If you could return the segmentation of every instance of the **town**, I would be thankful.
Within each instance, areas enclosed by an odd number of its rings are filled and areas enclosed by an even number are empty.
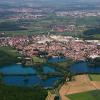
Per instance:
[[[0,100],[100,100],[100,0],[42,0],[0,0]]]
[[[64,9],[63,11],[61,10],[55,9],[57,8],[45,7],[18,7],[20,8],[16,7],[12,7],[7,9],[5,9],[1,7],[0,6],[0,11],[2,15],[1,18],[3,18],[11,20],[27,19],[37,19],[44,18],[48,16],[48,14],[53,14],[59,17],[70,16],[68,17],[80,18],[89,17],[93,17],[100,16],[100,10],[98,9],[92,9],[88,10],[88,9],[81,10],[79,9],[75,10],[71,9],[73,10]],[[4,13],[9,13],[9,17],[8,15],[4,15]]]
[[[94,58],[96,57],[100,57],[100,40],[85,40],[77,38],[77,37],[75,38],[71,36],[52,35],[39,35],[35,36],[24,36],[8,37],[1,37],[0,40],[0,46],[10,46],[14,48],[19,51],[19,53],[23,54],[24,56],[29,57],[37,56],[39,53],[40,52],[47,52],[48,56],[50,56],[54,57],[60,55],[58,54],[62,54],[64,57],[68,57],[71,58],[75,60],[85,60],[85,58],[90,57]]]

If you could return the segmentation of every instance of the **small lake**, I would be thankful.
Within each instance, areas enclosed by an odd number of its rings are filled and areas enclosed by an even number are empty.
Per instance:
[[[86,62],[79,62],[74,64],[69,68],[71,69],[69,69],[71,73],[75,74],[79,74],[84,73],[82,74],[87,73],[93,73],[100,74],[100,66],[92,67],[93,66],[88,66]]]
[[[14,64],[16,65],[5,66],[0,68],[0,73],[3,73],[8,75],[3,77],[3,82],[8,85],[23,86],[29,86],[40,85],[46,88],[48,87],[49,88],[53,87],[60,79],[61,81],[61,77],[54,77],[56,76],[49,77],[45,79],[43,79],[40,77],[39,76],[37,71],[40,70],[38,71],[42,71],[42,73],[46,74],[50,73],[54,73],[58,72],[53,66],[43,65],[45,66],[41,67],[37,70],[37,68],[33,66],[23,67],[23,66],[19,64]],[[94,67],[88,67],[86,63],[87,62],[79,62],[74,64],[69,68],[71,69],[69,69],[71,73],[75,74],[86,73],[99,73],[100,75],[100,66]],[[50,62],[56,62],[65,61],[65,59],[53,58],[48,60]],[[26,74],[33,74],[29,76],[29,75]],[[15,75],[10,75],[13,74]],[[26,76],[23,76],[24,75]]]
[[[51,77],[44,79],[40,79],[42,78],[37,75],[38,73],[38,71],[40,71],[45,74],[52,73],[58,72],[57,71],[54,67],[46,65],[45,64],[42,68],[40,67],[41,68],[36,68],[36,66],[32,66],[24,67],[23,66],[19,64],[14,64],[16,65],[4,66],[0,68],[0,73],[6,74],[8,75],[3,77],[3,82],[8,85],[23,86],[27,86],[40,85],[44,87],[46,87],[50,88],[54,86],[57,82],[58,81],[62,78],[61,77],[57,77],[53,76],[55,77]],[[55,57],[56,58],[51,58],[47,60],[50,62],[58,62],[66,60],[65,58],[61,58]],[[34,74],[29,76],[30,75],[27,74]],[[27,75],[28,76],[23,76],[23,75]]]
[[[31,87],[35,85],[38,85],[49,88],[52,88],[60,78],[58,77],[51,77],[45,80],[43,80],[39,77],[34,75],[32,76],[6,76],[3,78],[3,82],[8,85],[12,85],[21,86],[27,86]],[[27,81],[26,82],[26,80],[27,80]]]
[[[48,88],[46,87],[50,88],[54,86],[59,79],[62,79],[59,77],[50,77],[45,79],[41,79],[37,74],[38,73],[35,67],[33,66],[23,67],[22,65],[17,64],[10,66],[5,66],[1,68],[0,69],[0,73],[6,74],[8,75],[3,77],[3,82],[8,85],[23,86],[29,86],[38,85]],[[44,67],[42,69],[43,73],[46,74],[51,73],[55,73],[56,71],[54,68],[46,65],[44,65]],[[32,75],[26,75],[28,74],[34,74]],[[27,76],[22,76],[25,75]]]
[[[36,67],[32,66],[28,66],[28,67],[23,66],[20,64],[14,64],[16,65],[5,66],[1,68],[0,69],[0,73],[7,74],[22,74],[20,75],[25,74],[37,74],[37,72]],[[42,69],[43,73],[47,74],[50,73],[55,73],[56,72],[55,68],[54,68],[50,66],[45,65],[41,68],[41,66],[39,69]]]
[[[19,64],[14,64],[16,65],[7,66],[3,66],[5,67],[0,68],[0,72],[2,72],[4,74],[36,74],[36,70],[30,66],[31,67],[23,67],[23,66]]]
[[[58,62],[65,61],[70,58],[61,57],[63,58],[55,57],[54,58],[50,58],[49,57],[48,62],[54,62],[52,63]]]

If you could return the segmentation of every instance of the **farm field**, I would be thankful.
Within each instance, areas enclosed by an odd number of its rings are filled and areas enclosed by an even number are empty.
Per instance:
[[[0,66],[4,66],[4,65],[16,63],[18,61],[17,57],[21,56],[16,50],[10,47],[0,47]],[[9,58],[10,58],[10,59],[9,60]]]
[[[75,81],[65,83],[61,88],[59,92],[62,99],[62,100],[66,100],[68,98],[72,100],[94,100],[98,100],[100,99],[96,99],[92,97],[90,96],[92,95],[87,94],[88,91],[93,91],[98,90],[96,89],[100,90],[100,82],[98,81],[91,81],[88,76],[89,75],[78,75],[74,77]],[[89,97],[90,98],[86,99],[83,97],[87,97],[83,95],[89,95]],[[79,97],[76,95],[75,96],[77,98],[74,99],[74,93],[75,94],[79,94]],[[79,93],[84,93],[86,94],[81,94]],[[94,93],[96,92],[92,92]],[[97,91],[96,93],[98,93]],[[66,99],[65,97],[66,95]],[[98,98],[100,98],[99,96]],[[100,94],[100,91],[99,92]],[[91,99],[92,98],[94,99]]]
[[[100,90],[94,90],[96,91],[92,91],[80,93],[68,95],[68,96],[70,99],[71,100],[100,100]]]
[[[10,36],[23,35],[27,35],[46,34],[50,33],[53,34],[57,34],[68,35],[72,36],[83,37],[83,36],[89,38],[98,38],[96,39],[100,38],[99,30],[100,32],[100,30],[94,29],[94,31],[92,32],[86,28],[86,26],[90,26],[91,27],[99,25],[99,18],[97,17],[79,18],[81,19],[69,17],[58,17],[55,15],[48,15],[46,18],[33,20],[28,19],[26,20],[19,20],[15,21],[13,20],[4,20],[0,21],[0,33],[6,33],[5,36]],[[75,29],[71,32],[63,31],[64,32],[57,31],[54,29],[58,27],[59,29],[59,26],[65,28],[63,27],[68,27],[70,25],[75,25]],[[85,27],[83,28],[85,29],[78,28],[81,26]],[[90,32],[88,35],[87,32]],[[84,19],[84,23],[83,21]],[[91,20],[88,20],[89,19]]]
[[[89,77],[91,81],[100,81],[100,75],[96,74],[98,75],[94,74],[89,74]]]

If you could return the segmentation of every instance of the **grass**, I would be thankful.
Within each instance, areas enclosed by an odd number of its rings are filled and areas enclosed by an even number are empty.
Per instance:
[[[41,63],[45,63],[47,61],[43,58],[42,58],[34,56],[33,58],[32,58],[34,63],[38,63],[37,62]]]
[[[74,94],[69,95],[67,96],[71,99],[69,100],[100,100],[100,90],[94,90],[96,91],[91,91],[87,92]]]
[[[91,81],[100,81],[100,74],[89,74],[89,77]]]
[[[17,63],[18,61],[17,57],[20,56],[21,56],[16,50],[10,47],[0,47],[0,66],[4,66],[5,65]]]
[[[10,54],[14,56],[20,56],[17,50],[14,49],[10,47],[0,47],[0,51],[3,51],[7,53],[8,54]]]
[[[96,34],[95,33],[94,38],[96,38],[100,39],[100,34]]]

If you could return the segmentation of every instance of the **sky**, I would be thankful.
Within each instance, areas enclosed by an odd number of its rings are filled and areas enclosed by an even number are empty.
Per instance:
[[[38,4],[50,4],[48,3],[53,4],[53,3],[55,4],[59,4],[62,3],[60,4],[74,3],[76,2],[81,3],[91,3],[89,4],[93,3],[91,4],[99,2],[100,4],[100,0],[0,0],[0,4],[3,4],[1,3],[6,4],[35,4],[33,5]]]
[[[0,2],[7,2],[5,1],[10,2],[16,2],[25,1],[23,2],[28,1],[46,1],[44,2],[49,1],[57,1],[58,2],[59,1],[64,2],[62,1],[69,2],[100,2],[100,0],[0,0]]]

